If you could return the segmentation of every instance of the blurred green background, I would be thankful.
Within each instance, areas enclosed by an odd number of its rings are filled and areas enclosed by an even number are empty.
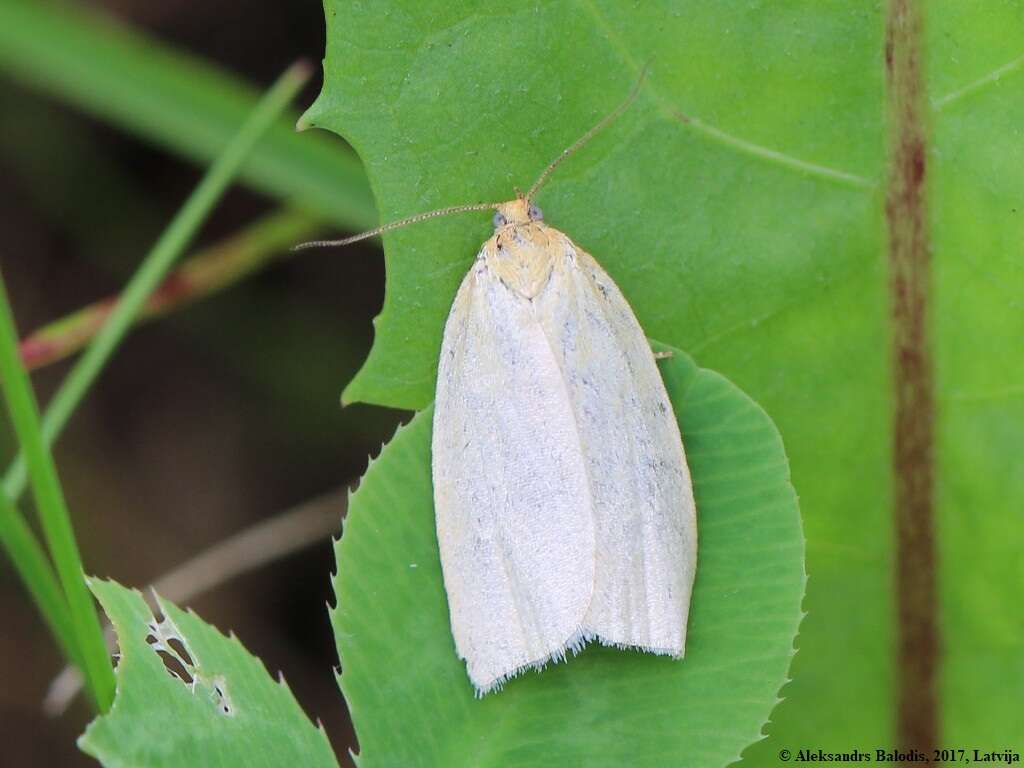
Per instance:
[[[400,413],[361,406],[340,408],[339,392],[365,358],[372,337],[371,322],[382,302],[383,264],[373,246],[343,252],[308,252],[286,260],[218,295],[132,332],[57,444],[56,454],[87,570],[140,587],[219,540],[305,500],[355,481],[397,424]],[[6,39],[0,73],[0,225],[5,236],[0,262],[22,334],[118,290],[195,185],[204,168],[68,103],[65,90],[41,82],[11,62],[16,41]],[[281,669],[308,712],[322,719],[339,753],[355,743],[331,670],[336,658],[325,607],[333,561],[326,541],[188,603],[221,628],[235,630],[270,669]],[[323,50],[323,12],[319,3],[114,1],[48,6],[56,22],[74,25],[109,19],[131,25],[152,39],[264,89],[299,56],[318,62]],[[48,685],[63,664],[59,652],[6,560],[0,568],[0,658],[0,746],[3,765],[96,765],[76,749],[75,741],[91,715],[81,698],[63,718],[48,719],[40,707]],[[239,184],[231,190],[202,230],[196,246],[212,245],[281,205]],[[45,403],[70,366],[64,361],[32,375],[41,403]],[[36,41],[43,56],[69,55],[60,38]],[[316,97],[320,67],[297,101],[296,111]],[[139,73],[124,61],[110,75],[131,84]],[[6,456],[13,451],[9,429],[3,429]],[[18,4],[5,0],[0,16],[6,17]],[[319,139],[342,147],[341,141],[320,131]],[[76,71],[63,61],[61,67],[73,82]]]

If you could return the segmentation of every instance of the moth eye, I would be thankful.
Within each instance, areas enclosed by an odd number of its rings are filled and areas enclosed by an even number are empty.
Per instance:
[[[504,227],[507,223],[506,217],[500,212],[495,212],[493,219],[493,226],[496,228]]]
[[[543,214],[540,208],[535,205],[531,204],[528,209],[528,216],[531,221],[538,221],[543,220]]]

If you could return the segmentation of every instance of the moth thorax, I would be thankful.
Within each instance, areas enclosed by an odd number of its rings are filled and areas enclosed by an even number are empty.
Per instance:
[[[561,252],[561,239],[557,232],[539,222],[532,222],[524,225],[508,227],[494,236],[486,246],[486,260],[488,268],[513,290],[524,298],[531,299],[538,295],[547,283],[556,260]]]

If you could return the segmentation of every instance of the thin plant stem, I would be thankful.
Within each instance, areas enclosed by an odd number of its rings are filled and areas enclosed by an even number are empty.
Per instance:
[[[166,314],[231,286],[250,274],[263,268],[275,258],[292,255],[291,246],[325,227],[321,219],[298,210],[287,209],[269,215],[240,231],[189,258],[163,280],[145,301],[136,322]],[[20,346],[22,361],[28,370],[35,370],[70,356],[90,342],[104,325],[119,302],[119,297],[113,296],[99,300],[42,327],[23,338]]]

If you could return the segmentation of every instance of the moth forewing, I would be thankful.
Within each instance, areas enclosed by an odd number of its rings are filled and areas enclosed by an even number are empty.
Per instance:
[[[552,286],[560,289],[538,295],[537,312],[547,335],[561,354],[563,377],[570,392],[590,480],[597,548],[594,593],[583,624],[586,632],[604,643],[641,648],[649,652],[682,656],[696,559],[696,511],[679,428],[647,339],[622,293],[595,260],[564,236],[568,254],[554,270]]]
[[[447,321],[439,366],[432,449],[436,523],[452,629],[458,651],[478,692],[485,693],[520,671],[564,654],[568,639],[577,634],[591,598],[596,544],[583,456],[557,360],[527,300],[508,288],[489,266],[483,251],[461,286]]]

